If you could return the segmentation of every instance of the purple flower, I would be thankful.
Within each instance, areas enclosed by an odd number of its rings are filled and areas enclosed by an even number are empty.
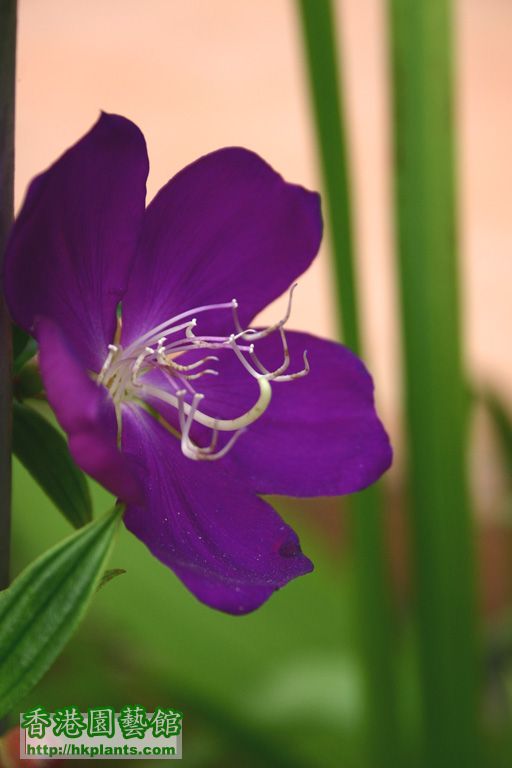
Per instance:
[[[242,148],[226,148],[204,156],[178,173],[145,209],[145,184],[149,166],[144,139],[137,126],[122,117],[103,114],[91,131],[32,183],[12,232],[6,256],[4,286],[13,320],[39,340],[41,370],[49,401],[69,438],[70,450],[78,465],[126,503],[125,524],[205,604],[236,615],[254,610],[291,579],[310,571],[313,565],[302,553],[297,536],[258,494],[284,494],[297,497],[354,493],[375,481],[390,465],[392,449],[374,410],[372,381],[361,362],[342,345],[284,329],[292,304],[284,319],[267,329],[253,329],[249,322],[269,303],[286,291],[315,258],[323,232],[319,196],[285,181],[257,155]]]

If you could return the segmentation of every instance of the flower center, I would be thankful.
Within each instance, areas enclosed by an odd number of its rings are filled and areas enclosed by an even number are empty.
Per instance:
[[[237,301],[198,307],[173,317],[144,334],[124,348],[120,343],[109,344],[106,358],[96,381],[106,387],[115,407],[120,432],[122,403],[131,402],[143,406],[150,404],[153,413],[156,408],[159,421],[180,440],[183,453],[193,460],[215,460],[224,456],[248,427],[264,413],[271,400],[271,383],[288,382],[307,375],[309,367],[306,351],[303,370],[290,374],[285,373],[290,365],[290,356],[284,328],[290,316],[294,286],[290,290],[287,310],[283,320],[263,330],[243,329],[239,319]],[[215,364],[220,363],[219,356],[208,353],[226,349],[234,355],[248,376],[256,380],[259,390],[259,396],[250,408],[236,417],[229,419],[212,417],[200,410],[199,406],[205,395],[198,390],[201,377],[219,375]],[[226,310],[232,314],[233,332],[227,336],[197,335],[198,317]],[[283,355],[281,364],[274,370],[265,368],[257,353],[257,343],[272,334],[279,334]],[[210,440],[206,446],[199,446],[190,433],[195,422],[210,430]],[[158,410],[158,402],[175,409],[179,429],[171,424]],[[182,354],[205,349],[205,356],[186,364],[181,364],[177,361]],[[219,433],[232,433],[222,447],[218,448]],[[154,370],[161,374],[156,377],[147,375]]]

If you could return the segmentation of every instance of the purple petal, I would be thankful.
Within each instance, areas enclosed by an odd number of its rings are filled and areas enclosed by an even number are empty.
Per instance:
[[[178,173],[160,192],[147,209],[138,255],[123,306],[123,340],[127,342],[176,314],[202,305],[239,300],[241,321],[247,322],[269,303],[283,293],[310,264],[317,252],[322,234],[322,226],[319,196],[300,187],[289,184],[256,154],[241,148],[227,148],[204,156]],[[210,334],[233,329],[231,310],[201,316],[201,326]]]
[[[312,563],[301,553],[297,536],[267,503],[256,497],[230,470],[229,462],[197,462],[183,457],[178,441],[147,413],[139,409],[127,414],[123,421],[123,447],[147,468],[144,475],[146,498],[144,505],[128,507],[125,517],[126,526],[144,542],[155,556],[172,569],[198,599],[214,608],[233,614],[242,614],[256,609],[276,590],[292,579],[312,570]]]
[[[141,486],[136,478],[133,460],[122,455],[116,445],[116,422],[114,410],[104,388],[95,384],[89,377],[72,351],[67,341],[52,320],[40,317],[36,322],[39,345],[39,355],[40,367],[49,403],[53,409],[61,426],[68,434],[70,451],[77,464],[86,472],[123,501],[140,502]]]
[[[298,497],[340,495],[356,492],[375,482],[391,464],[392,454],[389,440],[375,411],[372,380],[361,361],[343,345],[302,333],[290,331],[286,333],[291,359],[288,374],[303,368],[303,351],[307,350],[311,368],[308,376],[290,382],[272,383],[272,400],[266,412],[240,437],[230,455],[242,475],[259,494],[282,494]],[[206,396],[200,408],[207,414],[231,419],[249,409],[257,396],[255,381],[244,370],[233,354],[224,352],[219,366],[220,374],[217,378],[204,376],[197,386]],[[278,335],[257,342],[256,348],[266,366],[274,370],[282,362],[283,354]],[[208,444],[205,432],[198,441]]]
[[[106,354],[107,344],[113,341],[116,319],[116,307],[125,290],[143,215],[145,202],[145,182],[149,169],[144,137],[133,123],[119,116],[103,114],[93,128],[46,171],[32,182],[22,209],[14,225],[6,253],[4,277],[6,297],[13,320],[31,333],[36,315],[50,317],[62,327],[74,348],[89,368],[98,371]]]

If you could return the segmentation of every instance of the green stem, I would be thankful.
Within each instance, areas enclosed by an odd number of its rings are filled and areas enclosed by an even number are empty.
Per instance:
[[[333,29],[334,20],[330,0],[299,0],[316,123],[317,135],[328,209],[327,222],[332,243],[332,252],[335,271],[337,296],[344,342],[357,353],[360,347],[359,319],[357,305],[352,218],[345,126],[342,110],[341,84],[338,77],[338,60]]]
[[[16,0],[0,0],[0,269],[2,264],[7,237],[13,216],[14,178],[14,127],[16,25]],[[10,552],[11,488],[11,407],[12,403],[11,336],[11,325],[5,303],[0,293],[0,590],[9,584]]]
[[[402,321],[404,332],[406,419],[410,457],[411,519],[416,577],[419,647],[425,730],[425,766],[472,766],[479,764],[477,722],[477,667],[472,526],[468,501],[465,452],[467,399],[461,361],[458,285],[454,156],[452,61],[452,10],[450,0],[389,0],[392,45],[396,182],[396,203]]]
[[[327,222],[331,239],[342,334],[347,345],[360,354],[362,348],[358,314],[352,217],[343,102],[338,74],[338,62],[331,0],[299,0],[315,116],[320,155],[327,201]],[[356,601],[359,613],[360,645],[366,685],[368,751],[371,764],[398,768],[401,762],[401,748],[397,710],[396,671],[394,632],[384,534],[382,497],[378,488],[372,488],[350,498],[354,539],[354,550],[357,590]]]

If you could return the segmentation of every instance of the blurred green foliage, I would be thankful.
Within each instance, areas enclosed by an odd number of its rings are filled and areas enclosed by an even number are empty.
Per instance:
[[[171,572],[154,559],[141,543],[123,528],[109,567],[126,569],[127,573],[98,591],[93,608],[60,660],[21,706],[27,707],[36,701],[49,708],[72,703],[82,707],[107,704],[117,706],[136,701],[150,708],[160,704],[184,710],[184,754],[188,766],[339,766],[341,754],[344,766],[359,766],[363,701],[360,669],[353,636],[351,575],[328,554],[311,528],[301,531],[305,550],[315,559],[316,571],[279,592],[260,610],[243,618],[216,613],[196,601]],[[69,528],[22,466],[16,462],[14,470],[14,558],[16,573],[47,548],[69,533]],[[105,491],[94,485],[92,492],[96,510],[107,509],[113,501]],[[305,526],[280,503],[280,509],[299,530]]]

